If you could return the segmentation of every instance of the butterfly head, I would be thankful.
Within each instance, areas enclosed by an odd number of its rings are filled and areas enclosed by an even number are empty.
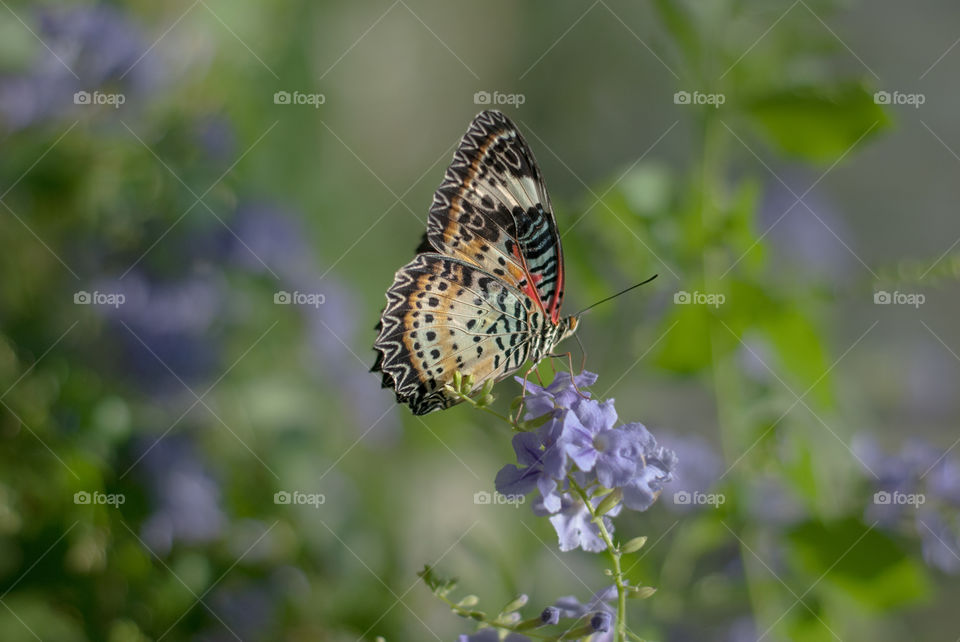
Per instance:
[[[558,325],[559,330],[558,337],[558,342],[572,335],[577,329],[579,322],[579,314],[561,319]]]

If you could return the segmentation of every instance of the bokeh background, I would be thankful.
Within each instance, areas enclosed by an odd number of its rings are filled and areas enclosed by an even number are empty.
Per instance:
[[[432,596],[415,573],[430,563],[494,610],[522,591],[533,614],[563,594],[585,598],[605,584],[601,557],[581,552],[559,555],[552,527],[525,507],[476,504],[473,494],[492,491],[495,471],[513,459],[508,430],[467,407],[415,418],[369,373],[375,324],[395,269],[410,259],[454,145],[487,98],[517,122],[541,164],[564,238],[570,311],[657,272],[655,283],[590,312],[580,329],[597,395],[615,398],[622,419],[643,422],[682,458],[679,477],[649,512],[618,519],[618,533],[649,536],[648,546],[629,563],[631,580],[660,590],[630,609],[631,630],[656,640],[956,640],[960,522],[958,239],[960,12],[954,2],[692,1],[513,2],[221,0],[38,3],[4,0],[0,15],[0,634],[2,640],[450,640],[473,629]],[[682,505],[680,491],[723,495],[720,507]],[[495,390],[504,409],[520,388],[508,380]]]

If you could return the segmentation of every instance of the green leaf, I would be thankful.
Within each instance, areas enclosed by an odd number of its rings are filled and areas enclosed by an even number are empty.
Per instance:
[[[786,154],[814,162],[833,163],[863,137],[875,136],[890,123],[889,117],[882,107],[874,102],[873,94],[860,83],[844,83],[831,88],[801,87],[773,92],[747,103],[747,111],[754,123],[772,144]]]
[[[699,62],[701,55],[701,43],[703,39],[697,31],[694,21],[686,6],[676,0],[654,0],[653,4],[666,28],[694,66]]]
[[[788,536],[797,564],[814,577],[822,577],[823,585],[838,588],[854,599],[868,607],[880,611],[922,601],[930,592],[929,578],[921,564],[908,556],[899,543],[883,532],[875,528],[871,529],[856,518],[831,523],[807,522],[795,528]]]
[[[431,566],[425,565],[423,570],[417,573],[417,574],[437,596],[444,596],[454,589],[458,582],[457,578],[444,578],[437,575]]]

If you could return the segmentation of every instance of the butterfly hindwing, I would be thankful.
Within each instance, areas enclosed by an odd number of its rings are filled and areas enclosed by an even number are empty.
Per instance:
[[[394,283],[387,293],[388,304],[382,315],[380,331],[374,347],[379,352],[374,369],[384,372],[384,387],[392,387],[396,392],[398,401],[409,404],[416,415],[453,405],[459,400],[447,396],[444,385],[452,382],[455,371],[473,374],[476,390],[489,378],[499,379],[521,366],[528,356],[532,332],[542,319],[542,313],[530,298],[498,277],[464,261],[434,253],[422,253],[397,272]]]
[[[563,296],[563,263],[560,239],[547,192],[533,154],[512,122],[499,111],[484,111],[475,118],[460,144],[430,209],[427,237],[429,244],[437,251],[473,264],[505,281],[530,297],[557,324]]]

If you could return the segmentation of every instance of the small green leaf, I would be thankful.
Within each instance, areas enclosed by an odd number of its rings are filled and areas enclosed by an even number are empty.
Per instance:
[[[784,153],[814,162],[833,163],[863,137],[875,135],[891,122],[888,115],[874,100],[874,95],[858,82],[847,82],[828,88],[808,86],[776,91],[749,102],[747,108],[755,123],[771,143]]]
[[[823,584],[843,589],[852,598],[878,611],[887,611],[892,608],[919,602],[930,593],[929,579],[922,565],[908,555],[898,542],[879,529],[869,527],[855,518],[829,523],[807,522],[794,529],[789,536],[796,562],[814,577],[822,577]]]

